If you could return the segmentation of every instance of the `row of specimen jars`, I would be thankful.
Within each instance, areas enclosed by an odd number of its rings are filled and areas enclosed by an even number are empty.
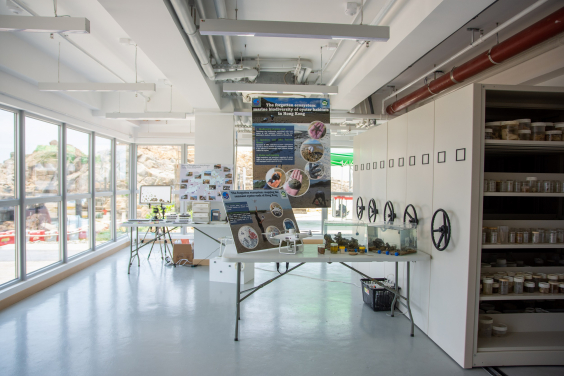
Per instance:
[[[517,119],[519,120],[507,121],[487,122],[485,125],[485,139],[502,140],[540,141],[562,141],[562,136],[564,129],[564,122],[557,123],[545,122],[531,122],[531,119]]]
[[[512,293],[516,294],[529,293],[535,293],[537,292],[549,294],[557,294],[564,293],[564,274],[554,274],[538,273],[534,274],[530,272],[520,272],[509,274],[512,272],[500,272],[493,274],[481,274],[480,292],[484,295],[491,295],[495,294],[506,295]]]
[[[549,244],[564,243],[564,229],[522,228],[511,228],[508,226],[500,226],[496,227],[483,227],[482,234],[482,244],[538,244],[547,243]]]
[[[527,177],[526,180],[506,180],[484,179],[484,192],[494,192],[539,193],[564,193],[564,182],[557,180],[540,180],[535,177]]]

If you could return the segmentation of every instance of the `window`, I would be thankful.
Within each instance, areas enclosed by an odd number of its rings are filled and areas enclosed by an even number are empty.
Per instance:
[[[307,208],[301,209],[297,208],[293,209],[294,213],[300,232],[309,231],[309,230],[318,232],[321,231],[322,213],[322,208]]]
[[[79,200],[75,200],[67,201],[67,256],[70,257],[91,249],[90,236],[90,199],[83,199]]]
[[[116,215],[117,231],[116,238],[126,235],[129,235],[129,228],[120,227],[120,224],[125,222],[129,220],[129,209],[130,205],[129,204],[130,197],[129,193],[124,195],[118,195],[116,198]]]
[[[17,264],[16,243],[17,241],[15,223],[15,217],[16,207],[0,207],[0,285],[15,279],[18,275],[17,270]]]
[[[58,172],[59,146],[59,126],[30,117],[26,117],[25,122],[25,156],[26,196],[28,197],[39,196],[56,195],[59,193]]]
[[[0,110],[0,130],[2,137],[0,137],[0,199],[7,199],[15,197],[15,129],[16,113]]]
[[[112,141],[106,138],[95,136],[95,149],[96,153],[95,158],[95,188],[96,192],[106,192],[112,190],[111,182],[112,162]]]
[[[25,215],[26,221],[26,267],[27,273],[30,273],[55,263],[61,261],[61,254],[59,244],[59,203],[53,202],[48,203],[35,204],[27,206]]]
[[[112,240],[112,196],[107,196],[105,197],[97,197],[95,200],[95,220],[96,242],[96,246],[98,246]]]
[[[193,145],[187,145],[186,155],[187,159],[186,162],[188,164],[194,164],[195,162],[195,146]]]
[[[181,146],[169,145],[139,145],[137,148],[137,189],[144,185],[172,185],[175,190],[174,185],[176,181],[176,169],[178,164],[181,159]],[[137,218],[150,218],[151,216],[148,205],[137,205]],[[167,206],[167,212],[176,210],[174,204]],[[137,196],[137,203],[140,203]],[[173,203],[176,198],[173,197]]]
[[[331,154],[340,156],[342,157],[338,160],[343,164],[339,165],[331,165],[331,188],[332,192],[353,192],[352,164],[351,164],[347,164],[347,162],[350,158],[351,163],[352,163],[352,157],[353,149],[341,148],[331,148]]]
[[[248,146],[238,146],[236,156],[237,179],[236,184],[237,189],[246,190],[253,190],[253,174],[252,147]]]
[[[90,135],[86,133],[67,128],[66,165],[67,192],[70,194],[79,193],[89,193],[90,189],[89,184],[89,171]]]
[[[116,184],[117,190],[125,190],[129,189],[130,171],[130,145],[125,143],[120,142],[116,142],[116,169],[115,173],[116,179]]]

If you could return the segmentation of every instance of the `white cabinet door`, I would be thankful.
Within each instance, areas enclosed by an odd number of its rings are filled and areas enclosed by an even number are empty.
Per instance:
[[[432,249],[428,336],[434,341],[458,363],[464,367],[472,367],[472,351],[476,281],[476,264],[478,248],[478,225],[480,174],[480,149],[481,105],[479,88],[474,85],[469,85],[435,101],[435,140],[433,157],[434,175],[433,211],[443,209],[449,214],[451,225],[451,240],[447,248],[442,252]],[[442,224],[441,217],[435,226]]]
[[[372,147],[371,150],[372,160],[372,178],[370,186],[371,190],[370,198],[374,200],[379,214],[376,215],[376,222],[383,222],[383,209],[387,198],[386,171],[386,167],[388,136],[388,123],[379,125],[371,130],[370,138]],[[385,278],[386,274],[385,263],[377,262],[369,263],[370,267],[370,275],[375,278]]]
[[[408,126],[407,141],[407,156],[406,162],[407,166],[406,187],[406,205],[413,205],[417,213],[419,222],[417,230],[417,251],[431,254],[430,223],[433,212],[433,164],[431,158],[433,154],[434,141],[435,113],[435,104],[433,102],[407,113]],[[411,308],[415,323],[423,332],[427,333],[428,326],[429,293],[431,261],[411,263]]]
[[[360,195],[359,187],[362,185],[360,169],[361,157],[362,152],[361,147],[362,135],[358,135],[353,138],[353,201],[352,208],[353,212],[352,215],[353,220],[357,220],[356,211],[356,204],[357,200]]]

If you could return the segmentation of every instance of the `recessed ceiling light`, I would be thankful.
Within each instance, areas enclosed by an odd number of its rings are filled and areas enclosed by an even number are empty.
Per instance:
[[[152,83],[95,83],[91,82],[81,83],[66,83],[68,82],[61,83],[55,82],[51,83],[47,82],[48,83],[38,83],[38,87],[40,91],[96,91],[105,92],[126,92],[149,91],[156,91],[156,85]]]
[[[258,94],[306,94],[329,95],[334,95],[338,94],[338,86],[310,85],[297,85],[275,84],[236,83],[223,83],[223,92],[257,93]]]

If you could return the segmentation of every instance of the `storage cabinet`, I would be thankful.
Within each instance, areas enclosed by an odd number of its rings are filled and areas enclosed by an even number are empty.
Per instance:
[[[535,121],[564,121],[564,89],[551,88],[487,85],[469,85],[437,99],[356,137],[354,153],[366,156],[368,151],[379,169],[373,170],[368,181],[360,170],[354,177],[355,194],[362,194],[365,204],[374,197],[381,215],[386,201],[391,199],[401,222],[406,205],[414,204],[419,217],[418,250],[432,255],[431,261],[424,263],[412,263],[412,308],[415,324],[462,367],[512,365],[564,365],[564,309],[560,310],[558,302],[564,303],[564,294],[549,297],[536,295],[522,296],[480,296],[481,263],[496,253],[508,258],[517,254],[548,255],[564,259],[564,243],[531,245],[482,244],[482,226],[491,227],[502,224],[518,227],[564,228],[564,193],[534,194],[483,191],[483,179],[522,179],[530,175],[545,179],[564,180],[564,142],[484,140],[484,122],[531,118]],[[507,337],[483,339],[478,337],[479,306],[485,302],[493,304],[501,311],[493,321],[508,324]],[[431,218],[436,209],[444,209],[450,217],[452,239],[446,250],[440,253],[433,247],[431,239]],[[553,301],[549,313],[519,313],[519,304],[528,299],[534,301],[549,299]],[[373,277],[386,277],[393,268],[391,264],[370,271]],[[564,273],[564,263],[543,268],[546,273]],[[491,273],[497,270],[512,271],[520,268],[492,268]],[[399,270],[400,284],[404,286],[403,270]],[[385,170],[380,169],[380,160],[385,160]],[[537,266],[526,269],[538,273]],[[404,158],[402,167],[399,158]]]

